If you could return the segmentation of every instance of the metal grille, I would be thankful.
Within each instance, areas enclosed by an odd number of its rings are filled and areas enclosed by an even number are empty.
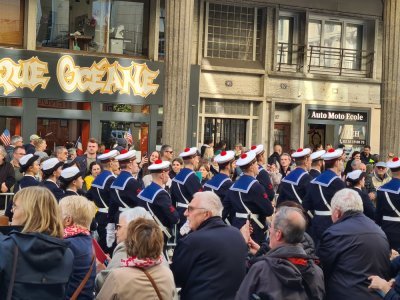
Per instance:
[[[204,138],[207,139],[212,138],[215,145],[221,141],[225,141],[227,144],[227,149],[233,149],[236,143],[241,143],[244,145],[246,141],[246,128],[247,120],[241,119],[235,119],[213,118],[205,118],[204,134]]]
[[[262,16],[257,16],[260,11],[256,8],[239,6],[226,5],[209,3],[208,8],[207,44],[207,57],[218,58],[249,60],[256,60],[260,55],[260,34],[262,22]]]

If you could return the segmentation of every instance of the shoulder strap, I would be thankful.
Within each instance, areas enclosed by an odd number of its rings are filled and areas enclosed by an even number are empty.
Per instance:
[[[78,299],[78,297],[82,290],[86,284],[92,272],[94,263],[95,262],[94,257],[95,259],[95,255],[93,253],[91,261],[91,265],[83,280],[82,280],[80,284],[71,297],[70,300],[74,300]]]
[[[148,271],[143,268],[139,268],[140,270],[144,272],[144,273],[147,277],[151,283],[153,287],[156,292],[159,299],[160,300],[162,300],[163,299],[161,294],[154,280],[148,272]]]
[[[241,193],[239,190],[239,198],[243,206],[247,213],[254,222],[258,225],[261,230],[263,230],[265,227],[258,219],[243,202]]]
[[[12,298],[13,289],[15,280],[17,264],[19,250],[17,245],[16,244],[14,250],[14,254],[13,263],[12,272],[8,289],[7,296],[6,300],[11,300]]]
[[[384,194],[385,192],[385,196],[388,203],[396,214],[400,217],[400,213],[393,204],[387,192],[385,190]]]
[[[322,190],[321,185],[318,184],[319,189],[321,197],[325,205],[329,210],[330,211],[331,211],[331,207],[328,203],[324,195]]]

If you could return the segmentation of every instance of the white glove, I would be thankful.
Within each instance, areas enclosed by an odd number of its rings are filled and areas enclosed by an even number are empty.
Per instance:
[[[190,229],[189,225],[189,221],[186,221],[184,225],[180,228],[180,232],[181,236],[183,236],[189,233],[191,229]]]
[[[107,247],[109,247],[110,248],[113,244],[115,240],[115,224],[113,223],[108,223],[106,227],[106,241]]]

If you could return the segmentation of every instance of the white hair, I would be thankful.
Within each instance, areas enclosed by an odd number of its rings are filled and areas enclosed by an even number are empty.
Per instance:
[[[355,191],[351,189],[346,188],[336,192],[331,201],[331,205],[332,211],[336,209],[337,209],[342,213],[344,213],[348,211],[352,211],[363,212],[363,205],[362,200],[359,194]]]
[[[198,192],[193,195],[193,199],[195,197],[199,198],[201,207],[211,212],[212,216],[222,216],[222,212],[223,208],[221,201],[218,195],[211,191],[205,191],[203,192]]]
[[[142,207],[136,207],[122,212],[119,217],[121,220],[123,217],[128,224],[132,221],[139,218],[143,218],[151,220],[153,220],[153,219],[149,212],[147,211]]]

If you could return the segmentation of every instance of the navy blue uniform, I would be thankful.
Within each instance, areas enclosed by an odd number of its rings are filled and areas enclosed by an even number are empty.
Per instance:
[[[271,202],[262,186],[254,177],[243,174],[231,187],[224,200],[224,207],[223,218],[229,217],[228,219],[232,220],[232,225],[240,229],[246,222],[249,213],[248,209],[254,216],[265,228],[261,228],[252,218],[251,222],[253,229],[252,237],[255,242],[260,243],[266,239],[264,233],[267,229],[265,222],[266,217],[272,215],[273,209]]]
[[[108,253],[108,248],[106,242],[106,227],[108,223],[108,214],[111,196],[111,186],[115,179],[115,175],[109,170],[103,170],[95,179],[86,195],[88,199],[93,201],[98,208],[95,218],[97,225],[97,231],[99,235],[99,244],[104,251]]]
[[[400,179],[394,177],[392,180],[377,189],[377,198],[376,215],[375,219],[377,224],[381,226],[382,229],[385,233],[389,241],[390,247],[396,251],[400,251],[400,187]]]
[[[310,169],[309,173],[310,175],[313,179],[319,176],[321,173],[319,170],[314,169]]]
[[[314,240],[317,246],[322,236],[323,232],[332,224],[330,203],[332,198],[336,192],[346,187],[345,183],[331,170],[325,170],[322,174],[311,181],[307,188],[307,192],[303,202],[303,207],[306,211],[310,211],[314,214],[314,218],[312,220],[312,233]]]
[[[279,196],[277,200],[277,205],[285,201],[293,201],[302,204],[303,201],[306,194],[308,184],[309,184],[312,179],[308,172],[301,168],[297,168],[290,172],[286,177],[282,179],[278,190],[279,192]]]
[[[55,197],[57,201],[59,201],[65,196],[64,194],[64,190],[61,189],[56,183],[51,180],[47,179],[41,183],[42,186],[47,188],[52,192]]]
[[[173,203],[176,207],[180,218],[180,227],[186,222],[186,217],[183,215],[188,205],[191,201],[195,193],[202,191],[202,187],[200,182],[198,178],[192,170],[187,168],[183,168],[172,180],[171,189],[171,198]]]
[[[111,186],[111,196],[109,210],[108,219],[109,217],[109,223],[118,223],[119,219],[119,214],[123,211],[138,206],[139,200],[137,197],[138,193],[142,190],[140,183],[134,178],[130,172],[123,170],[114,181]]]
[[[352,188],[354,190],[358,193],[362,200],[363,204],[363,213],[369,218],[373,220],[375,220],[375,208],[371,200],[370,199],[368,194],[364,191],[358,188],[354,188],[356,187]]]
[[[268,196],[268,197],[271,201],[274,199],[275,193],[270,177],[267,171],[260,165],[258,165],[259,171],[259,173],[256,178],[259,182],[264,188]]]

